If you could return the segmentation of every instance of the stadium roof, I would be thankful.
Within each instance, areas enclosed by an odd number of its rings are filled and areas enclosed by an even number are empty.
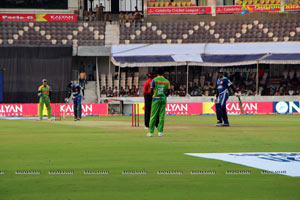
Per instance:
[[[169,66],[191,65],[206,66],[223,66],[246,65],[259,63],[290,64],[300,64],[300,42],[269,42],[265,43],[245,43],[223,44],[149,44],[127,45],[116,45],[112,46],[112,62],[116,65],[122,67],[138,67]]]

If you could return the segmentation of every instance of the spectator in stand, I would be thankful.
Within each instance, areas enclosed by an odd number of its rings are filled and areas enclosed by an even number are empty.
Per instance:
[[[116,85],[113,91],[113,95],[114,97],[118,97],[118,92],[119,92],[117,87]]]
[[[131,95],[135,97],[139,96],[139,92],[135,85],[134,84],[132,90]]]
[[[299,80],[298,81],[297,75],[295,72],[294,75],[292,79],[291,80],[291,84],[294,85],[298,84]]]
[[[101,20],[100,13],[100,9],[98,5],[97,4],[95,9],[96,15],[96,21],[100,21]]]
[[[263,93],[264,88],[261,84],[259,87],[259,95],[260,97]]]
[[[105,7],[101,4],[103,3],[100,3],[99,10],[100,17],[100,21],[103,21],[104,19],[104,11]]]
[[[94,13],[93,15],[92,9],[89,9],[87,16],[88,16],[88,21],[93,21],[94,19]]]
[[[86,74],[84,70],[81,70],[79,76],[79,85],[80,85],[82,89],[82,93],[84,97],[84,95],[85,86],[87,78]]]
[[[101,91],[100,95],[106,97],[107,96],[107,92],[105,86],[103,86]]]
[[[209,90],[209,96],[214,96],[215,94],[215,88],[213,84],[214,83],[210,83]]]
[[[131,91],[128,85],[125,89],[125,91],[126,95],[130,96]]]
[[[293,96],[294,92],[294,91],[291,87],[288,92],[289,96]]]
[[[275,87],[272,85],[270,88],[270,96],[274,96],[275,92]]]
[[[135,12],[134,13],[135,15],[139,13],[139,11],[136,5],[135,7]]]
[[[105,23],[106,22],[110,22],[111,25],[112,23],[112,19],[110,14],[109,13],[105,13],[104,18]]]
[[[264,70],[263,69],[259,69],[258,71],[259,77],[259,81],[261,81],[264,75]]]
[[[86,10],[84,10],[83,13],[83,20],[85,21],[89,21],[88,11]]]
[[[284,75],[282,75],[280,79],[280,85],[282,85],[286,83],[286,81]]]
[[[111,87],[110,86],[107,92],[107,97],[113,97],[113,91]]]
[[[204,90],[204,94],[205,96],[209,96],[209,88],[208,83],[205,83],[203,88]]]
[[[131,12],[129,15],[129,20],[130,22],[134,22],[135,18],[133,14]]]
[[[95,80],[94,75],[95,68],[95,64],[90,64],[88,70],[88,80],[90,81],[94,81]]]
[[[134,17],[134,21],[136,22],[140,22],[141,20],[141,15],[137,7],[135,7]]]
[[[123,23],[124,23],[125,18],[124,20],[124,15],[121,11],[119,15],[119,20],[120,24]]]
[[[124,96],[125,95],[125,91],[123,87],[121,87],[120,90],[120,96]]]
[[[279,88],[276,88],[276,90],[274,96],[280,96]]]
[[[128,14],[128,13],[127,11],[124,17],[124,21],[125,23],[130,22],[130,18]]]

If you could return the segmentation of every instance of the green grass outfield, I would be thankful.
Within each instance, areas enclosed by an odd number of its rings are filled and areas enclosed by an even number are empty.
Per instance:
[[[166,116],[165,137],[158,137],[156,131],[154,137],[150,138],[145,136],[147,132],[143,127],[131,128],[131,117],[88,117],[79,122],[73,122],[70,117],[67,121],[44,121],[40,122],[32,120],[0,120],[0,171],[6,171],[0,177],[0,200],[20,199],[29,200],[69,200],[108,199],[117,200],[121,199],[140,200],[144,199],[159,200],[222,199],[300,199],[300,178],[295,178],[282,175],[273,175],[260,174],[262,170],[216,160],[200,158],[184,155],[184,153],[215,153],[238,152],[300,152],[300,115],[272,115],[266,116],[229,116],[232,127],[215,127],[215,116]],[[191,170],[216,170],[216,175],[190,175]],[[108,170],[110,174],[102,175],[86,175],[82,173],[86,170]],[[14,173],[18,170],[39,170],[41,175],[18,175]],[[226,170],[251,170],[251,174],[230,175],[226,174]],[[139,170],[145,170],[148,174],[140,175],[121,175],[124,170],[130,171]],[[157,170],[172,170],[183,171],[182,175],[157,174]],[[74,175],[49,175],[48,172],[57,170],[73,171]]]

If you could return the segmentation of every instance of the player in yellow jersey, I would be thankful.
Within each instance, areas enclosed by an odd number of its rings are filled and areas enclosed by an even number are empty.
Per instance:
[[[47,80],[45,79],[42,80],[42,84],[38,89],[38,96],[40,97],[39,102],[39,120],[42,120],[43,116],[43,111],[44,105],[45,103],[47,108],[48,114],[48,120],[51,120],[51,116],[52,116],[51,112],[50,99],[52,91],[51,87],[47,84]]]

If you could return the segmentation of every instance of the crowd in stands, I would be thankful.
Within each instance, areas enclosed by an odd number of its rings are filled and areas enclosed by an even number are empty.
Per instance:
[[[188,91],[188,95],[193,96],[216,96],[216,88],[217,72],[191,71],[189,76],[188,89],[186,87],[187,82],[186,79],[187,77],[185,72],[178,72],[176,77],[175,72],[167,73],[166,72],[165,77],[170,80],[171,86],[170,96],[175,97],[182,97],[186,96],[186,92]],[[284,96],[300,95],[300,72],[292,71],[283,73],[282,78],[271,78],[269,70],[259,70],[258,75],[259,84],[258,87],[258,95],[267,96]],[[142,95],[142,91],[139,91],[138,85],[140,85],[138,78],[138,72],[122,72],[121,78],[120,91],[117,86],[118,82],[114,82],[119,78],[115,75],[114,81],[110,81],[115,84],[108,84],[104,86],[102,84],[100,92],[102,97],[137,97]],[[231,80],[234,86],[235,92],[240,94],[243,96],[256,96],[256,74],[255,70],[249,71],[246,70],[241,72],[225,72],[225,76]]]
[[[100,6],[96,5],[95,11],[93,13],[92,9],[86,10],[85,9],[83,14],[84,16],[84,21],[103,21],[112,23],[112,17],[109,12],[104,12],[105,7],[100,4]],[[141,22],[142,20],[142,15],[137,8],[138,7],[135,7],[135,11],[133,13],[131,12],[125,12],[127,13],[120,12],[119,17],[119,21],[120,23],[135,22]]]
[[[110,14],[108,12],[104,13],[104,11],[105,7],[100,4],[100,6],[96,5],[95,12],[92,11],[92,9],[86,10],[85,9],[83,13],[84,17],[84,21],[99,21],[112,22],[112,18]]]
[[[140,12],[138,11],[137,7],[135,7],[135,11],[134,13],[130,13],[126,12],[124,15],[123,12],[120,12],[119,17],[119,21],[121,25],[121,23],[136,22],[141,22],[142,18],[142,16]]]
[[[269,95],[272,96],[276,96],[291,95],[289,96],[296,95],[300,95],[300,78],[298,73],[297,75],[296,71],[292,77],[291,78],[288,74],[285,78],[284,74],[280,79],[279,85],[271,85],[269,89]]]
[[[294,72],[292,77],[289,75],[284,76],[284,74],[280,79],[280,81],[276,79],[271,80],[267,79],[267,73],[259,73],[259,85],[258,89],[259,95],[268,96],[275,96],[300,95],[300,73]],[[252,96],[256,95],[256,73],[252,72],[248,73],[243,73],[238,72],[225,75],[232,81],[234,85],[235,91],[243,96]],[[211,73],[204,73],[205,81],[202,85],[196,82],[189,82],[188,94],[191,96],[214,96],[216,91],[215,88],[215,82]],[[186,96],[186,81],[179,83],[172,83],[170,96]]]
[[[117,86],[113,87],[115,88],[113,90],[112,87],[108,87],[108,89],[107,90],[105,86],[103,86],[100,93],[101,97],[119,97],[117,96],[124,97],[138,97],[139,95],[139,89],[134,85],[131,89],[128,85],[125,89],[122,87],[120,87],[120,91],[119,91]]]

